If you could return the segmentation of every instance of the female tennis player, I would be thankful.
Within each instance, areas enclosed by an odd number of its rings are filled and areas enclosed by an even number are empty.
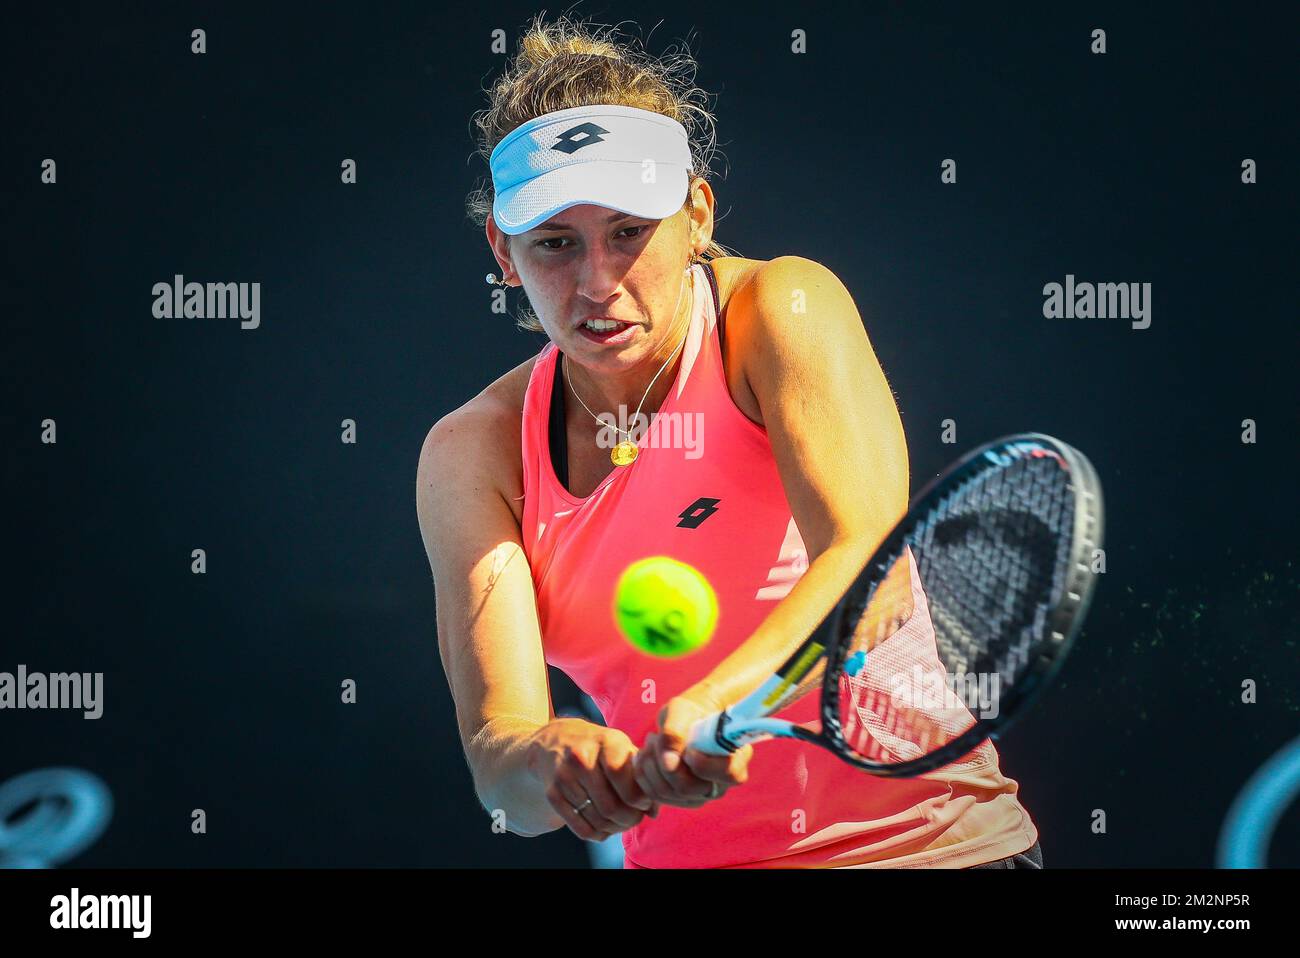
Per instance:
[[[659,61],[606,28],[538,17],[524,34],[518,56],[491,91],[491,107],[476,117],[492,179],[469,201],[499,267],[499,284],[523,289],[532,308],[519,322],[550,339],[541,351],[433,425],[422,448],[417,479],[418,514],[435,581],[440,649],[478,798],[513,833],[530,836],[566,827],[586,841],[621,833],[628,867],[1041,867],[1035,827],[996,761],[950,767],[913,779],[875,778],[796,741],[773,741],[719,758],[685,747],[692,723],[742,698],[772,672],[821,621],[907,506],[908,456],[899,414],[851,296],[828,269],[796,255],[761,261],[733,256],[713,241],[715,198],[708,180],[712,125],[686,55]],[[676,659],[650,656],[621,636],[610,613],[616,582],[630,562],[662,554],[700,569],[715,588],[721,613],[711,642]],[[607,725],[554,715],[546,664],[560,668],[596,702]],[[815,695],[781,713],[794,722],[816,719]]]

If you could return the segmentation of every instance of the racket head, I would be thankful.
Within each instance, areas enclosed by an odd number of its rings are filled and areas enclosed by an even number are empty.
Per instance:
[[[883,541],[826,622],[819,743],[855,766],[882,777],[916,776],[953,763],[980,766],[995,760],[990,741],[1007,728],[1054,677],[1069,651],[1091,601],[1095,585],[1094,550],[1101,549],[1104,506],[1097,474],[1085,455],[1053,437],[1029,432],[997,439],[970,452],[918,492],[906,516]],[[990,689],[996,701],[977,716],[969,707],[972,697],[982,705]],[[946,692],[938,685],[943,676],[956,678]],[[953,689],[959,682],[968,694],[965,701]]]

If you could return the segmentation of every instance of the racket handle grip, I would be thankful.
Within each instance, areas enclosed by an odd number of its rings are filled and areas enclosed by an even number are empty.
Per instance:
[[[719,731],[720,727],[725,727],[729,717],[725,711],[698,720],[692,727],[687,746],[706,754],[715,755],[726,755],[736,750],[737,746],[727,740]]]

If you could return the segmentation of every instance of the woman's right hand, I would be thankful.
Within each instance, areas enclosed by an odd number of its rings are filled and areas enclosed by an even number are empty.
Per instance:
[[[634,776],[633,762],[637,749],[622,731],[597,725],[578,718],[557,718],[540,728],[529,743],[526,767],[544,785],[547,801],[573,833],[583,840],[598,841],[636,826],[648,815],[658,816],[658,804],[640,788]]]

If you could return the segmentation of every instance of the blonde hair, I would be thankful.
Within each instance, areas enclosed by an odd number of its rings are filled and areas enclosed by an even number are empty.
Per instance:
[[[596,26],[562,17],[551,23],[544,23],[542,12],[524,29],[515,58],[487,92],[491,106],[474,114],[473,121],[478,129],[477,152],[487,164],[493,148],[517,126],[549,112],[592,104],[618,104],[657,112],[678,121],[688,130],[693,176],[709,179],[711,162],[718,153],[714,118],[706,107],[707,94],[693,83],[697,64],[686,48],[657,58],[647,53],[637,40],[620,41],[617,27]],[[494,189],[490,176],[466,198],[466,213],[478,228],[484,228],[493,205]],[[516,326],[537,333],[544,329],[523,294]],[[735,253],[713,240],[692,261],[703,262]],[[681,207],[693,214],[693,189]]]

